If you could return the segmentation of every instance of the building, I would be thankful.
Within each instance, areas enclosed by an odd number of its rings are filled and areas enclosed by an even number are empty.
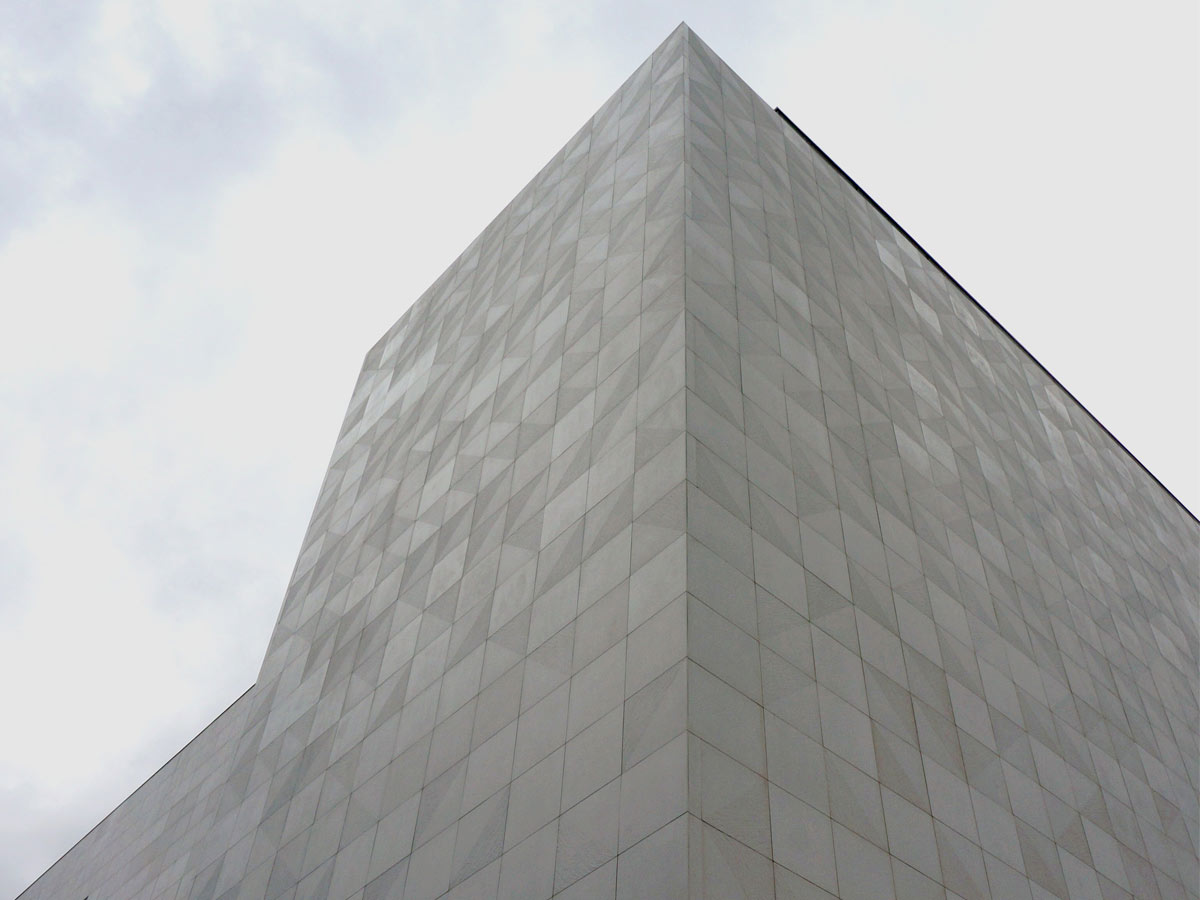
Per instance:
[[[415,898],[1031,898],[1198,898],[1197,522],[968,295],[783,116],[770,108],[682,25],[368,353],[256,684],[21,896],[25,898],[272,900]]]

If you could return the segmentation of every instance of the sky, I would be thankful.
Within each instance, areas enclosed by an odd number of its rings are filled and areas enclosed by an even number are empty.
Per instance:
[[[319,2],[300,0],[1,0],[0,18],[0,729],[0,897],[14,896],[254,682],[363,354],[682,19],[770,103],[781,107],[1193,511],[1200,511],[1200,331],[1197,274],[1197,7],[1192,2],[1094,0],[622,2]]]

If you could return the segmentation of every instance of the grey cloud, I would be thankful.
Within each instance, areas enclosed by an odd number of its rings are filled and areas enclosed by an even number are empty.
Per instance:
[[[61,193],[70,200],[103,202],[159,236],[194,237],[222,184],[260,165],[288,129],[315,122],[360,135],[395,121],[407,104],[453,97],[467,67],[480,67],[499,52],[487,42],[485,30],[457,30],[444,20],[437,31],[399,7],[380,22],[361,14],[339,29],[292,8],[248,8],[243,19],[217,32],[224,63],[215,77],[197,67],[166,30],[151,20],[127,48],[149,72],[149,88],[127,107],[106,108],[93,99],[97,80],[106,76],[93,65],[103,4],[95,2],[81,6],[51,3],[11,6],[0,21],[0,51],[22,75],[0,90],[0,131],[10,136],[0,154],[0,243]],[[453,44],[445,33],[462,35]]]
[[[226,61],[216,78],[196,68],[170,34],[150,22],[147,41],[137,45],[150,72],[150,89],[129,109],[105,110],[89,99],[95,73],[87,69],[88,50],[95,45],[101,4],[95,1],[74,17],[53,4],[8,22],[0,48],[39,76],[4,97],[3,125],[18,138],[17,149],[0,158],[0,192],[13,202],[0,217],[0,237],[34,212],[51,185],[64,180],[64,169],[78,169],[66,176],[79,199],[104,198],[151,227],[177,229],[185,218],[199,216],[216,187],[225,179],[250,170],[264,158],[287,129],[316,121],[351,137],[365,137],[397,120],[411,104],[440,104],[452,110],[469,84],[477,89],[506,53],[498,37],[502,21],[492,5],[479,3],[448,12],[434,7],[417,12],[403,4],[365,11],[350,9],[324,20],[291,5],[248,5],[239,19],[217,33]]]
[[[203,223],[201,216],[222,182],[259,164],[283,131],[278,113],[255,70],[238,68],[213,85],[198,81],[174,58],[156,70],[153,87],[134,115],[98,140],[93,136],[86,139],[97,148],[75,190],[83,198],[104,197],[160,236],[182,228],[187,232]]]
[[[4,619],[5,615],[16,608],[15,599],[28,591],[30,583],[30,569],[26,556],[26,552],[18,537],[14,535],[0,533],[0,622]]]

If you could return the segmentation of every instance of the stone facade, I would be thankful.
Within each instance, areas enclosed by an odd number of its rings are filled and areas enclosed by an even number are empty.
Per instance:
[[[256,685],[23,894],[22,898],[265,900],[417,898],[1030,898],[1198,898],[1198,523],[899,228],[682,25],[368,353]]]

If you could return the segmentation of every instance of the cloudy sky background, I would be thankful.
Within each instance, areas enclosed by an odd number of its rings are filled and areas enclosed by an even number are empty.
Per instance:
[[[1,0],[0,7],[0,734],[0,896],[14,896],[253,682],[364,352],[683,18],[770,103],[780,106],[853,176],[1189,507],[1200,512],[1198,426],[1196,6],[1187,0],[1128,3],[1049,0],[867,2],[608,3],[235,0]]]

